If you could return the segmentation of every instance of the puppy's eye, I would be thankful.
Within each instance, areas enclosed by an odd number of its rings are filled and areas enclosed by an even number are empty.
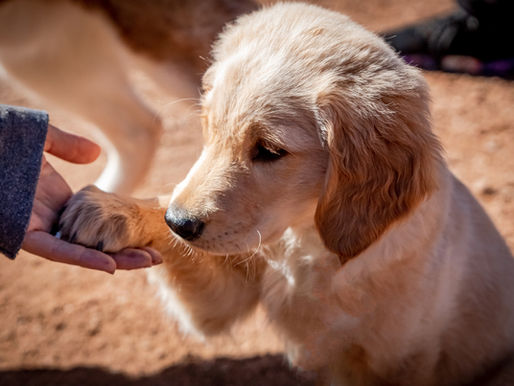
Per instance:
[[[283,157],[288,154],[286,150],[282,149],[276,149],[266,145],[262,143],[257,143],[254,148],[252,152],[252,160],[255,162],[270,162],[275,161]]]

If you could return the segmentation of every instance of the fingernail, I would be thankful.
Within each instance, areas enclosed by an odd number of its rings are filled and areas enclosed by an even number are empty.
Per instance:
[[[155,255],[157,256],[152,255],[152,263],[153,265],[157,265],[163,263],[163,260],[161,256],[159,255]]]
[[[98,252],[91,249],[86,248],[85,254],[83,259],[85,264],[82,266],[86,267],[91,268],[105,272],[110,274],[114,274],[116,269],[116,262],[110,256],[102,254]]]
[[[105,271],[110,274],[112,275],[115,273],[116,269],[116,262],[112,259],[106,262],[106,264],[107,266]]]
[[[155,249],[150,247],[144,247],[146,248],[142,248],[149,254],[150,254],[152,262],[152,265],[157,265],[162,263],[163,261],[162,255]]]
[[[148,268],[152,266],[153,264],[153,258],[150,254],[150,260],[148,260],[148,256],[149,254],[142,252],[141,252],[134,256],[140,259],[142,259],[143,262],[142,267],[144,268]]]

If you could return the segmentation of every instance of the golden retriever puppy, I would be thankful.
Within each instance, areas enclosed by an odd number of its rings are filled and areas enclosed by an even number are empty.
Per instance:
[[[201,74],[205,71],[206,63],[200,58],[208,55],[210,45],[225,23],[257,7],[253,0],[167,0],[149,1],[127,0],[0,0],[0,75],[4,74],[18,88],[38,97],[50,112],[60,110],[85,120],[100,128],[106,140],[108,164],[96,184],[105,190],[129,193],[143,178],[150,165],[160,137],[161,121],[159,116],[138,93],[130,76],[134,69],[144,72],[167,92],[173,102],[181,101],[184,111],[194,105],[187,100],[197,101]]]
[[[282,336],[289,361],[302,368],[319,371],[321,378],[334,385],[513,385],[514,315],[514,263],[509,249],[479,204],[452,174],[441,157],[441,147],[430,126],[427,86],[418,70],[405,64],[382,40],[340,14],[301,3],[281,4],[242,17],[226,28],[213,48],[214,62],[203,77],[203,125],[205,140],[204,151],[183,182],[175,188],[166,211],[158,200],[138,201],[86,188],[73,197],[61,219],[63,236],[94,247],[100,240],[108,251],[150,244],[162,252],[166,264],[151,271],[169,308],[185,329],[208,336],[228,329],[237,319],[245,316],[260,302]]]

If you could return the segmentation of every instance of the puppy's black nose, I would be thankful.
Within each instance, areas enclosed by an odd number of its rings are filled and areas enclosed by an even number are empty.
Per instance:
[[[168,225],[172,231],[184,239],[188,241],[192,241],[200,237],[204,228],[204,222],[194,217],[189,215],[186,211],[179,207],[174,206],[170,206],[166,212],[165,216],[165,220]]]

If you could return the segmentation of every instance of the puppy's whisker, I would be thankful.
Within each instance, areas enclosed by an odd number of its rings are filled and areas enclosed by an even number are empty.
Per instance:
[[[257,229],[256,231],[259,237],[259,241],[257,249],[257,251],[261,248],[262,244],[262,236],[261,232]]]
[[[243,264],[248,264],[260,251],[262,244],[262,235],[259,230],[256,230],[258,235],[259,239],[258,245],[252,253],[234,265],[237,266]]]
[[[179,125],[180,127],[180,122],[188,121],[189,120],[193,117],[199,116],[200,112],[199,108],[195,106],[190,106],[180,111],[180,116],[173,114],[172,113],[174,123]],[[168,110],[173,106],[169,106],[166,108],[161,108],[159,112],[160,116],[165,116],[170,115],[167,113],[171,110]]]
[[[175,105],[176,104],[184,102],[194,102],[195,105],[198,105],[200,101],[199,98],[179,98],[166,103],[159,108],[158,111],[161,113],[163,113],[165,109],[169,108]]]
[[[258,230],[255,231],[257,232],[259,239],[257,248],[254,251],[252,255],[250,255],[248,259],[250,259],[254,257],[260,251],[262,244],[262,235],[260,231]]]

